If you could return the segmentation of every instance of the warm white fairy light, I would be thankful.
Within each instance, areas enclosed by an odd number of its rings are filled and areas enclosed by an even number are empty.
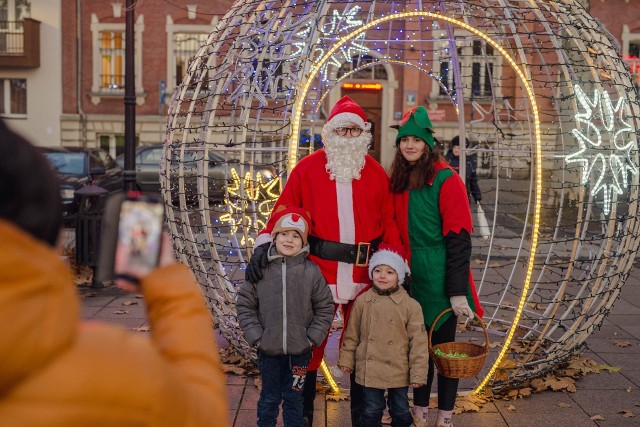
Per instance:
[[[265,226],[271,211],[281,192],[282,187],[281,178],[277,176],[264,183],[262,175],[258,174],[254,177],[251,172],[247,172],[242,179],[235,168],[230,168],[231,181],[227,186],[227,194],[224,199],[224,203],[230,211],[220,216],[220,221],[231,226],[230,234],[235,235],[241,226],[251,230],[262,230]],[[252,247],[255,242],[255,238],[247,233],[243,233],[240,241],[240,245]],[[253,203],[257,204],[256,219],[246,213],[250,211],[249,206]],[[245,192],[243,196],[241,193],[243,186]]]
[[[631,158],[632,151],[636,149],[636,143],[632,137],[633,128],[625,121],[626,109],[626,100],[620,97],[614,106],[609,93],[595,89],[591,100],[577,83],[574,87],[574,92],[582,111],[575,114],[575,119],[577,127],[571,131],[579,147],[577,151],[566,156],[565,163],[577,163],[582,167],[581,184],[586,187],[590,187],[590,195],[595,196],[602,191],[603,212],[606,216],[610,213],[611,205],[617,196],[621,194],[629,186],[628,173],[635,175],[639,172]]]

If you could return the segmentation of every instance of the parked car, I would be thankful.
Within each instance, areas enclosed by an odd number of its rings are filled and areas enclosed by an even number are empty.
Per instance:
[[[163,144],[151,145],[141,146],[136,149],[136,182],[141,191],[159,193],[160,189],[159,174],[163,151]],[[208,151],[208,185],[209,199],[213,201],[220,201],[224,199],[226,187],[231,181],[227,168],[238,167],[232,163],[238,162],[229,161],[215,152]],[[194,201],[198,195],[197,186],[198,167],[202,160],[203,152],[202,148],[185,147],[183,164],[185,179],[185,192],[188,203]],[[276,177],[277,173],[276,169],[270,165],[263,165],[256,168],[256,173],[260,175],[263,182],[270,181]],[[179,171],[180,147],[175,145],[170,166],[170,173],[177,175]],[[115,159],[119,166],[124,168],[124,155],[122,154]],[[177,200],[178,191],[172,189],[172,196]],[[177,177],[171,181],[177,183]]]
[[[93,184],[107,191],[103,194],[97,197],[99,203],[103,203],[108,195],[123,190],[123,177],[122,170],[111,156],[104,150],[96,148],[56,148],[42,147],[42,151],[58,174],[61,180],[61,185],[60,189],[63,203],[63,212],[66,219],[73,219],[80,209],[80,203],[83,199],[76,192],[88,184]]]

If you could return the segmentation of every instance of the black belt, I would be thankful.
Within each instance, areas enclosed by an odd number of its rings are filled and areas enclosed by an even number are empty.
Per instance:
[[[370,242],[362,242],[355,244],[348,244],[325,240],[309,235],[308,239],[311,254],[320,258],[354,264],[358,267],[367,267],[369,262],[370,255],[377,250],[382,240],[382,236],[375,239]]]

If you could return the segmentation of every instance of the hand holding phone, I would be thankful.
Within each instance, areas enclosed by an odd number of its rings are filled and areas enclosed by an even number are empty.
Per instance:
[[[159,265],[162,244],[164,205],[159,197],[145,196],[135,192],[131,192],[124,196],[120,195],[112,198],[108,202],[103,220],[102,235],[102,241],[98,274],[98,280],[115,279],[125,279],[135,283]]]

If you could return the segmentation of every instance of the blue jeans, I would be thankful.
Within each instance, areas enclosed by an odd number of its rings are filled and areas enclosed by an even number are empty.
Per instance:
[[[258,404],[258,427],[275,427],[279,411],[279,406],[283,401],[283,418],[284,426],[291,427],[299,427],[303,425],[303,401],[302,392],[308,364],[311,354],[310,352],[300,355],[291,355],[269,356],[259,351],[258,357],[259,367],[262,379],[262,388]]]
[[[377,427],[381,426],[382,415],[385,408],[384,389],[379,389],[363,387],[363,412],[360,418],[360,427]],[[413,422],[413,418],[409,408],[408,397],[408,387],[402,387],[398,388],[392,388],[388,389],[388,397],[389,413],[392,419],[391,426],[396,427],[411,427]]]

